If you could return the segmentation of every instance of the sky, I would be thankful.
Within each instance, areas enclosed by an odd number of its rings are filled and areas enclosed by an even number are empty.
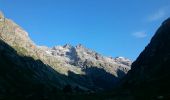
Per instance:
[[[126,57],[132,60],[135,60],[148,43],[155,32],[162,22],[170,16],[170,0],[0,0],[0,9],[4,14],[7,18],[11,19],[19,25],[25,30],[29,33],[30,38],[38,45],[44,45],[50,47],[58,45],[70,44],[74,46],[78,44],[81,44],[105,56],[109,56],[114,57],[121,56]]]

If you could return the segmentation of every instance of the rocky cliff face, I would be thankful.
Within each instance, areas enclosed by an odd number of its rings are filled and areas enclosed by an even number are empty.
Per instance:
[[[103,55],[99,54],[98,53],[87,48],[80,44],[75,47],[68,44],[67,44],[63,46],[56,46],[52,48],[44,47],[39,47],[41,48],[49,54],[61,60],[66,66],[70,66],[70,65],[75,67],[76,68],[81,68],[82,70],[88,68],[95,67],[100,68],[105,70],[109,73],[114,74],[112,75],[118,76],[117,73],[118,70],[124,72],[126,74],[130,69],[131,64],[132,62],[130,60],[123,57],[118,57],[114,58],[102,56]]]
[[[169,78],[170,78],[170,33],[170,18],[166,20],[165,20],[157,31],[153,38],[152,38],[150,42],[143,52],[140,55],[137,59],[132,65],[132,69],[129,72],[125,78],[124,83],[124,87],[129,88],[131,88],[129,89],[134,92],[132,93],[138,97],[138,98],[152,100],[162,99],[166,99],[168,100],[170,97],[170,90],[169,86],[170,82]]]
[[[56,46],[52,48],[50,48],[43,46],[37,46],[29,37],[27,32],[25,31],[11,20],[4,17],[4,16],[1,12],[0,15],[0,39],[6,46],[2,47],[2,50],[5,50],[7,46],[8,46],[14,49],[15,53],[16,54],[12,55],[13,52],[9,53],[11,54],[6,53],[4,54],[9,55],[11,55],[9,59],[6,55],[6,59],[4,62],[7,60],[14,62],[9,66],[9,72],[11,67],[15,66],[16,67],[18,71],[20,71],[20,67],[19,66],[28,68],[32,72],[37,74],[33,77],[37,77],[37,79],[51,82],[55,88],[61,90],[68,84],[72,86],[73,87],[78,87],[86,91],[89,90],[93,91],[107,89],[111,87],[119,81],[128,71],[130,69],[131,61],[122,57],[115,58],[115,59],[107,57],[105,57],[93,51],[86,48],[81,45],[74,47],[70,45],[60,46]],[[25,57],[29,57],[31,60],[24,58]],[[1,59],[4,59],[3,56],[1,56]],[[0,64],[3,65],[2,67],[6,67],[5,66],[6,65]],[[9,77],[13,78],[14,77],[9,75]],[[20,72],[24,73],[24,71]],[[24,74],[26,77],[28,76]]]
[[[124,77],[129,70],[132,62],[128,59],[121,57],[114,58],[106,57],[105,57],[98,53],[87,48],[80,44],[75,47],[68,44],[67,44],[63,46],[56,46],[52,48],[44,47],[39,47],[47,53],[61,61],[63,65],[66,66],[77,68],[80,68],[82,72],[83,71],[85,76],[88,78],[88,84],[91,84],[91,87],[95,87],[97,86],[101,88],[110,88],[114,86],[122,77]],[[86,81],[87,83],[87,80],[85,80]],[[76,79],[77,81],[77,78]],[[104,83],[106,84],[103,84]]]

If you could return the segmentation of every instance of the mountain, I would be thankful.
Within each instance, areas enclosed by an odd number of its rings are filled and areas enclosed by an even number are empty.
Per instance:
[[[56,46],[52,48],[49,48],[45,46],[38,46],[29,38],[29,34],[23,29],[18,25],[11,20],[4,17],[5,16],[0,12],[0,41],[1,45],[0,50],[0,70],[3,71],[3,75],[1,76],[0,87],[2,91],[0,92],[8,94],[12,93],[17,94],[29,96],[36,95],[41,91],[47,95],[46,91],[50,91],[49,94],[53,91],[63,91],[67,87],[73,88],[74,93],[76,90],[87,91],[94,91],[92,92],[106,90],[110,89],[116,85],[118,81],[124,77],[129,70],[132,62],[125,58],[121,57],[113,58],[109,57],[105,57],[89,49],[88,49],[81,45],[78,45],[75,47],[67,44],[63,46]],[[35,91],[32,94],[31,91]]]
[[[168,19],[164,21],[151,40],[144,50],[139,56],[136,61],[132,64],[132,68],[131,69],[126,76],[123,81],[123,88],[129,89],[136,98],[143,100],[169,100],[170,98],[170,86],[169,88],[170,80],[170,35],[170,18],[168,18]]]
[[[28,34],[24,31],[21,30],[21,28],[10,20],[6,19],[0,12],[0,98],[1,100],[22,99],[28,99],[30,100],[31,98],[38,99],[43,100],[41,99],[52,98],[60,98],[54,95],[57,95],[55,94],[62,93],[63,88],[69,84],[76,87],[77,86],[82,89],[85,90],[90,90],[75,82],[68,77],[60,73],[55,70],[50,66],[46,64],[39,59],[36,58],[41,57],[37,54],[43,53],[43,51],[36,49],[36,47],[32,41],[28,38]],[[48,59],[52,59],[50,58],[45,58]],[[55,62],[58,64],[56,60]],[[46,57],[46,55],[43,56]],[[52,61],[54,60],[49,60]]]
[[[12,20],[5,18],[1,12],[0,15],[0,99],[4,100],[5,99],[9,100],[14,99],[31,100],[29,99],[48,100],[57,100],[55,99],[64,100],[117,100],[170,100],[170,90],[169,86],[170,82],[169,77],[170,79],[170,66],[170,18],[164,21],[153,37],[150,42],[136,60],[133,64],[129,59],[122,57],[118,57],[114,58],[102,56],[102,55],[94,51],[87,48],[80,44],[74,47],[68,44],[61,46],[56,46],[51,48],[44,46],[37,46],[29,37],[28,33],[22,29],[19,25],[15,24]],[[106,91],[113,88],[114,86],[118,86],[118,88],[114,88],[114,90]],[[103,91],[105,92],[97,92],[99,91]]]
[[[123,78],[130,69],[131,64],[132,62],[128,59],[121,57],[116,57],[115,59],[110,57],[106,57],[101,55],[96,52],[89,49],[80,44],[76,46],[75,47],[68,44],[67,44],[63,46],[57,46],[50,48],[43,46],[39,46],[39,48],[40,48],[50,55],[53,56],[61,61],[64,67],[65,66],[76,68],[80,68],[84,73],[88,79],[89,82],[87,82],[93,86],[90,87],[95,87],[97,86],[101,88],[101,89],[104,88],[106,89],[111,88],[122,78]],[[86,82],[88,81],[86,80],[85,80]],[[77,73],[80,74],[82,73]],[[106,84],[103,84],[104,83]]]

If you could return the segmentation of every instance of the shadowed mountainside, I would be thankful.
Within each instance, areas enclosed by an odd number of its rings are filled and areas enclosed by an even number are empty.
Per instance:
[[[41,96],[48,92],[50,93],[55,90],[56,91],[58,90],[61,84],[62,83],[58,83],[58,79],[55,77],[60,75],[62,78],[63,76],[55,72],[55,71],[48,66],[44,64],[39,60],[34,60],[33,58],[29,57],[19,56],[15,50],[8,45],[2,41],[0,39],[0,99],[8,99],[23,98],[28,99],[26,98],[31,98],[35,96],[37,97],[40,96],[40,98],[44,98]]]
[[[72,72],[68,72],[68,76],[61,74],[57,72],[49,66],[45,64],[40,60],[36,60],[31,57],[23,56],[19,55],[16,50],[15,50],[10,46],[1,40],[0,41],[0,99],[5,100],[16,99],[20,100],[21,99],[28,100],[32,99],[45,100],[57,100],[55,99],[64,100],[86,100],[88,99],[93,100],[97,100],[106,98],[107,94],[99,93],[95,93],[91,90],[95,90],[98,89],[97,86],[102,87],[111,88],[109,84],[111,80],[114,81],[116,80],[116,77],[111,74],[107,73],[105,70],[98,68],[89,68],[84,71],[88,73],[89,71],[93,71],[93,75],[91,72],[90,76],[76,74]],[[87,84],[86,80],[90,78],[87,77],[92,77],[93,81],[94,82],[96,86],[91,85],[93,86],[88,85]],[[100,78],[96,79],[96,77],[93,78],[96,74],[101,76],[105,75],[107,77],[103,78]],[[81,86],[87,87],[88,86],[89,89],[85,90]],[[121,70],[119,75],[124,74]],[[100,81],[104,81],[105,84],[101,84],[103,83]],[[71,84],[75,84],[74,86]],[[71,81],[74,80],[76,81]]]
[[[34,58],[18,55],[18,53],[14,49],[7,44],[1,40],[0,41],[0,99],[39,99],[43,100],[44,99],[53,100],[57,99],[64,100],[69,98],[67,92],[68,91],[68,93],[73,93],[73,95],[70,95],[73,99],[74,100],[74,96],[75,94],[80,95],[79,93],[81,93],[85,92],[83,88],[82,90],[80,86],[79,88],[79,84],[86,86],[88,86],[86,84],[82,84],[83,83],[79,81],[84,81],[86,80],[82,80],[88,76],[86,76],[78,75],[72,72],[69,72],[68,76],[63,75],[57,72],[49,66],[43,63],[42,61],[33,59]],[[115,79],[114,75],[109,74],[102,69],[97,69],[96,67],[95,72],[100,72],[100,74],[102,73],[107,76],[110,76],[110,79]],[[62,90],[66,87],[64,87],[62,81],[67,81],[69,82],[64,85],[67,86],[70,84],[78,84],[74,86],[70,85],[71,91],[70,90]],[[71,82],[72,78],[75,78],[76,82]],[[93,87],[88,87],[92,89],[91,90],[95,89],[95,87],[91,86]],[[97,79],[93,81],[97,82],[96,83],[98,82]],[[90,90],[88,91],[87,89],[86,93],[90,92]]]
[[[147,100],[163,99],[170,99],[170,86],[169,88],[170,82],[170,18],[166,20],[165,20],[157,31],[156,33],[151,40],[151,41],[145,49],[139,56],[136,61],[132,64],[132,68],[128,73],[126,77],[124,78],[123,83],[123,87],[130,90],[134,96],[135,95],[138,98]]]

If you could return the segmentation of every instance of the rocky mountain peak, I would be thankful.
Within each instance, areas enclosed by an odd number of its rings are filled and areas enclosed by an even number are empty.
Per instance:
[[[116,61],[116,62],[124,64],[128,66],[131,66],[132,62],[132,61],[124,57],[117,57],[113,59]]]
[[[76,46],[77,50],[79,48],[84,48],[86,47],[81,44],[79,44],[77,45]]]
[[[68,44],[67,44],[63,46],[56,46],[51,49],[48,49],[49,54],[50,53],[57,58],[58,58],[67,65],[71,64],[72,65],[77,67],[84,68],[88,66],[91,67],[95,66],[107,69],[111,69],[109,68],[111,67],[115,67],[115,71],[116,70],[118,69],[114,66],[120,67],[125,67],[126,71],[124,72],[127,72],[130,68],[132,61],[131,61],[128,59],[123,57],[119,57],[115,58],[106,57],[96,52],[84,47],[82,44],[79,44],[75,47],[72,46]],[[110,67],[108,67],[109,65]]]
[[[35,44],[33,42],[29,37],[27,32],[22,28],[11,20],[4,17],[3,13],[1,11],[0,16],[0,28],[1,32],[0,36],[2,40],[6,42],[12,46],[17,47],[15,48],[20,47],[27,48],[31,47],[32,49],[35,48]],[[5,21],[2,20],[6,19],[5,20]]]
[[[67,49],[72,48],[74,47],[70,44],[66,44],[62,47],[65,48],[69,48]]]

